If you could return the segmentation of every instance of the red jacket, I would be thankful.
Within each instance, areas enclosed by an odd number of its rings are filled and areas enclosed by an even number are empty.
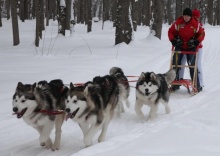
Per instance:
[[[178,18],[175,23],[172,24],[168,31],[168,37],[170,41],[174,40],[178,35],[183,41],[182,49],[189,49],[188,45],[187,44],[189,40],[193,37],[194,37],[201,43],[203,41],[204,37],[205,36],[203,27],[201,27],[199,22],[194,18],[190,18],[192,19],[188,22],[185,22],[183,16],[182,16]]]

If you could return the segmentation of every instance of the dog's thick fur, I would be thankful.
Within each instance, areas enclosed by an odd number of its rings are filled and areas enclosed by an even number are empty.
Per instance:
[[[130,103],[128,99],[130,92],[130,88],[129,83],[127,78],[124,74],[123,70],[121,68],[117,67],[112,67],[109,72],[110,75],[114,77],[118,85],[119,91],[119,102],[117,106],[118,106],[119,112],[118,110],[119,114],[119,116],[121,112],[125,112],[125,110],[123,105],[124,101],[125,103],[128,108],[130,107]]]
[[[80,86],[76,87],[71,83],[67,98],[66,99],[66,109],[67,115],[66,119],[70,118],[78,123],[83,133],[84,137],[84,142],[86,146],[92,145],[92,140],[95,134],[101,129],[101,133],[98,139],[98,143],[104,141],[109,123],[114,113],[114,110],[118,102],[118,89],[117,84],[114,79],[110,76],[105,76],[103,77],[98,77],[94,78],[93,82],[89,82],[84,85],[86,86]]]
[[[176,75],[175,70],[171,69],[166,73],[164,74],[156,74],[152,72],[141,73],[136,85],[136,98],[135,109],[136,113],[140,118],[144,119],[144,115],[141,109],[143,105],[144,104],[149,105],[150,109],[148,120],[151,120],[155,118],[157,113],[159,102],[160,102],[164,105],[166,113],[170,113],[170,109],[168,104],[169,98],[170,93],[169,95],[168,85],[175,79]]]
[[[39,137],[40,145],[53,150],[60,150],[61,129],[65,116],[65,112],[58,115],[52,114],[56,110],[65,110],[64,95],[68,92],[68,88],[64,86],[63,82],[60,80],[53,80],[49,83],[46,81],[41,81],[32,85],[30,84],[24,84],[20,82],[18,84],[14,95],[13,96],[13,108],[14,114],[16,114],[18,118],[23,118],[24,121],[38,131]],[[50,138],[50,134],[55,124],[55,140],[53,144]]]

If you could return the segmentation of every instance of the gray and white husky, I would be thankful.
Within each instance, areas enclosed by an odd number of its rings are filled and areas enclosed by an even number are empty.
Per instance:
[[[115,78],[118,85],[119,91],[119,102],[117,106],[118,106],[119,112],[119,116],[121,112],[125,112],[124,106],[123,104],[125,101],[125,103],[128,109],[130,107],[130,103],[128,99],[130,92],[130,88],[129,83],[127,78],[124,74],[123,70],[121,68],[117,67],[112,67],[109,72],[109,74]]]
[[[20,82],[17,85],[15,93],[13,96],[13,110],[15,115],[17,115],[17,118],[22,118],[27,124],[31,126],[38,131],[40,144],[41,146],[45,146],[47,148],[51,148],[52,150],[56,150],[60,149],[61,129],[65,116],[65,113],[57,110],[65,109],[64,97],[68,90],[68,88],[64,86],[62,80],[53,80],[49,82],[49,83],[45,81],[41,81],[32,85],[30,84],[24,84]],[[55,124],[55,140],[53,144],[50,138],[50,134]]]
[[[143,119],[144,115],[141,109],[143,105],[144,104],[149,105],[150,109],[148,120],[151,120],[155,118],[157,113],[159,103],[161,102],[164,105],[166,113],[168,114],[170,113],[170,109],[168,104],[169,100],[170,93],[169,92],[168,85],[175,79],[176,75],[175,71],[174,69],[170,69],[167,73],[163,74],[156,74],[153,72],[145,72],[147,73],[142,72],[137,82],[136,87],[136,98],[135,109],[136,113],[139,117]]]
[[[98,143],[104,141],[109,123],[114,113],[114,110],[118,102],[118,89],[117,84],[113,78],[107,77],[100,77],[97,79],[103,83],[98,83],[90,82],[86,83],[85,86],[75,86],[71,83],[67,98],[66,99],[66,110],[67,114],[66,119],[70,118],[74,121],[78,123],[83,133],[84,137],[84,142],[86,146],[92,146],[92,140],[95,134],[101,129],[101,133],[98,139]]]

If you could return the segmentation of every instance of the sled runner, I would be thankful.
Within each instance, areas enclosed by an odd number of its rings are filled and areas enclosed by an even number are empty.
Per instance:
[[[193,52],[195,51],[172,51],[171,56],[170,68],[176,68],[174,69],[178,70],[178,68],[194,68],[193,79],[194,80],[189,79],[185,79],[175,80],[171,83],[171,86],[176,86],[174,85],[182,86],[186,87],[188,91],[189,94],[193,94],[193,95],[198,93],[197,86],[197,54],[198,56],[197,52],[199,51]],[[194,67],[193,65],[186,64],[188,65],[178,65],[178,55],[180,54],[191,54],[195,55],[196,59],[195,57],[195,63]],[[173,63],[173,56],[176,57],[174,65]],[[175,55],[177,56],[174,56]],[[171,90],[172,92],[172,89]]]

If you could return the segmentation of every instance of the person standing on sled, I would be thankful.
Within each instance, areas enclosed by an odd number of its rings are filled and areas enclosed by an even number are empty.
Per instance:
[[[204,88],[203,78],[203,74],[201,62],[203,50],[203,48],[202,41],[197,48],[198,49],[197,62],[198,72],[198,76],[201,88],[200,86],[200,90],[202,91],[203,86]],[[192,16],[198,21],[200,21],[200,16],[200,11],[196,9],[195,8],[192,12]],[[183,79],[184,75],[184,69],[186,68],[182,67],[179,71],[179,78],[182,79]],[[185,65],[186,61],[186,59],[185,54],[182,59],[182,60],[181,64],[184,65]],[[200,28],[201,26],[204,30],[202,23],[200,22]],[[204,37],[205,35],[205,30],[204,32]]]
[[[192,18],[192,12],[190,8],[186,8],[183,12],[183,16],[179,17],[171,26],[168,31],[168,37],[173,46],[175,51],[189,51],[196,52],[196,47],[203,41],[204,37],[204,29],[200,27],[200,23],[194,18]],[[177,58],[177,64],[181,66],[181,62],[183,55],[186,55],[188,65],[192,65],[193,66],[195,65],[196,55],[192,54],[179,54],[178,56],[174,55],[172,64],[176,64],[176,60]],[[190,68],[190,75],[192,80],[193,80],[194,74],[194,68]],[[177,68],[176,71],[176,80],[179,80],[179,69],[181,68]],[[198,77],[197,78],[197,89],[199,93],[200,89],[200,83]],[[176,85],[171,88],[175,91],[180,87]]]

